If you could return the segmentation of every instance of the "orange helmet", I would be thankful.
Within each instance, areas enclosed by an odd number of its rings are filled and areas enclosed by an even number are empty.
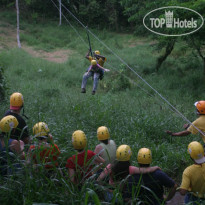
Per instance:
[[[205,114],[205,101],[199,101],[194,104],[196,107],[200,115],[201,114]]]

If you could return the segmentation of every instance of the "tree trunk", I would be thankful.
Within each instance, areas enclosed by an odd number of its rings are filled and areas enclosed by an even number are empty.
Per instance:
[[[158,56],[156,67],[155,69],[157,73],[158,72],[160,67],[161,67],[162,64],[171,53],[174,48],[174,47],[176,40],[174,40],[176,39],[172,40],[167,43],[165,53],[159,57]]]
[[[16,4],[17,18],[17,39],[18,47],[21,48],[20,38],[19,33],[20,33],[19,30],[19,7],[18,0],[16,0]]]
[[[203,58],[203,62],[204,70],[204,76],[205,74],[205,58]]]
[[[61,0],[59,0],[59,27],[61,24],[62,18],[61,11],[62,13],[61,8],[62,8],[61,4]]]
[[[192,44],[196,50],[198,54],[201,58],[203,62],[204,72],[203,70],[205,76],[205,57],[202,52],[201,48],[201,44],[196,44],[194,39],[192,36],[191,39]]]

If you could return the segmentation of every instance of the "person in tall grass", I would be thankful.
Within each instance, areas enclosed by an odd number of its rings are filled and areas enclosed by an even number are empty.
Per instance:
[[[174,195],[176,191],[177,185],[168,175],[158,168],[157,170],[153,171],[153,172],[141,174],[137,173],[133,175],[128,178],[124,188],[123,191],[124,191],[123,196],[127,201],[131,200],[133,204],[133,199],[136,200],[140,201],[143,203],[151,205],[157,205],[164,204],[166,200],[167,201],[171,200]],[[150,149],[146,148],[141,148],[138,152],[137,158],[138,164],[140,169],[144,169],[149,168],[152,161],[152,154]],[[168,188],[169,189],[169,193],[167,197],[164,197],[164,187]]]
[[[105,163],[106,167],[109,163],[113,163],[115,161],[116,157],[116,145],[114,141],[110,139],[110,134],[108,128],[104,126],[102,126],[97,129],[97,137],[100,142],[95,148],[94,152],[100,156],[105,160]]]
[[[58,166],[58,158],[60,154],[60,151],[57,145],[54,143],[53,138],[47,125],[45,122],[37,122],[33,127],[33,134],[35,139],[37,139],[37,143],[30,146],[28,153],[27,163],[35,164],[34,165],[34,167],[37,168],[41,166],[42,165],[47,171],[56,170],[56,169]]]
[[[132,166],[130,160],[132,153],[131,149],[129,145],[121,145],[117,148],[116,155],[116,161],[112,164],[108,164],[104,170],[100,175],[97,180],[99,182],[109,177],[109,184],[114,188],[118,186],[121,182],[121,181],[126,179],[129,175],[140,174],[150,173],[156,171],[157,169],[161,169],[157,166],[151,167],[144,167],[140,168],[138,167]],[[112,190],[108,190],[110,191],[106,192],[105,197],[107,201],[111,201],[113,197]]]
[[[193,122],[189,125],[190,124],[185,124],[184,126],[185,130],[183,131],[178,132],[174,133],[168,130],[166,131],[167,133],[168,134],[172,136],[186,136],[190,134],[194,134],[195,135],[199,133],[199,129],[201,131],[200,133],[203,141],[205,144],[205,101],[199,101],[194,104],[196,108],[197,112],[197,114],[199,117]],[[205,148],[205,145],[204,146]]]
[[[192,141],[188,146],[188,152],[194,164],[193,164],[185,169],[183,173],[181,186],[180,187],[180,193],[181,195],[185,195],[185,204],[190,204],[194,205],[201,204],[205,204],[205,155],[203,147],[199,142],[195,141]]]
[[[104,170],[100,175],[97,180],[97,181],[101,181],[102,180],[106,177],[109,176],[109,183],[112,185],[116,184],[114,183],[123,179],[129,175],[133,175],[134,174],[154,172],[155,170],[160,169],[158,166],[141,168],[133,166],[131,164],[130,160],[132,153],[131,149],[129,145],[121,145],[117,148],[116,153],[116,159],[113,164],[108,164]]]
[[[81,88],[82,88],[81,93],[86,93],[86,86],[88,78],[93,77],[94,81],[93,82],[93,86],[92,95],[95,95],[97,88],[99,79],[102,72],[109,72],[110,70],[103,67],[98,64],[96,60],[92,60],[91,63],[91,64],[87,71],[83,76]]]
[[[17,172],[20,167],[21,167],[19,163],[16,163],[16,159],[19,158],[20,160],[24,160],[25,159],[24,146],[24,142],[20,140],[10,139],[10,135],[14,134],[16,131],[17,126],[18,128],[18,123],[17,119],[13,116],[9,115],[1,119],[0,124],[0,175],[3,176],[12,174],[15,172]]]
[[[22,109],[23,109],[23,116],[25,116],[24,113],[24,101],[22,93],[16,92],[10,96],[10,108],[7,112],[6,110],[5,116],[12,115],[17,119],[18,123],[18,125],[14,134],[12,134],[11,138],[14,139],[18,140],[22,140],[25,144],[29,144],[30,139],[29,134],[28,128],[26,123],[24,119],[20,114]]]
[[[76,184],[80,184],[84,182],[86,178],[87,179],[92,176],[93,172],[95,172],[95,165],[99,165],[99,169],[104,163],[104,159],[99,156],[96,155],[93,151],[89,150],[86,149],[87,141],[87,140],[86,136],[84,132],[80,130],[76,130],[72,135],[72,143],[74,148],[77,152],[77,154],[67,159],[66,167],[68,170],[68,174],[70,178],[71,181]]]

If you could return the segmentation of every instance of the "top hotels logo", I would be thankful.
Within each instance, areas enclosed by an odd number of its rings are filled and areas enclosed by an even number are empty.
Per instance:
[[[174,6],[171,6],[167,7],[162,7],[154,10],[146,14],[144,18],[143,19],[143,23],[145,27],[153,33],[165,36],[179,36],[188,35],[195,32],[200,29],[203,25],[204,24],[204,20],[202,16],[197,12],[191,9],[183,7]],[[183,16],[185,16],[188,18],[183,18]]]

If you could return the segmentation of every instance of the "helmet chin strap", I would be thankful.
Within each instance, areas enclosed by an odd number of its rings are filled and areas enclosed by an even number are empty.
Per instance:
[[[25,108],[24,110],[24,105],[21,107],[23,108],[23,112],[22,117],[23,115],[26,119],[30,119],[24,114]]]

